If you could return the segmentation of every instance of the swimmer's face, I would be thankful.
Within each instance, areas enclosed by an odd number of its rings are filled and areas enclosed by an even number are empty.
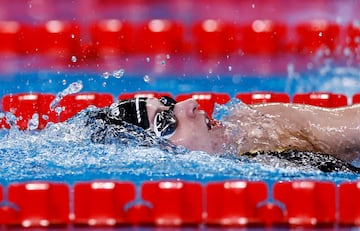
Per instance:
[[[191,150],[205,151],[209,153],[213,153],[215,152],[214,148],[212,144],[212,137],[210,127],[210,122],[207,115],[204,111],[198,110],[198,103],[193,99],[189,99],[175,104],[173,111],[177,121],[175,132],[169,139],[172,143],[177,145],[181,145]],[[148,98],[146,104],[148,116],[150,123],[150,128],[153,129],[154,127],[154,118],[157,112],[164,110],[168,110],[169,108],[165,106],[157,99],[153,98]]]

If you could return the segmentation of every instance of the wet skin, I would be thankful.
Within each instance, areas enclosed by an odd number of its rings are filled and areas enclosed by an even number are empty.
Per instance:
[[[279,103],[236,107],[226,119],[220,124],[215,125],[208,117],[205,112],[198,109],[199,106],[195,99],[189,99],[176,104],[174,108],[174,113],[178,122],[175,134],[169,140],[176,145],[181,145],[191,150],[204,151],[211,154],[216,153],[222,153],[230,148],[237,153],[251,152],[260,150],[267,151],[276,151],[289,149],[327,153],[344,160],[349,161],[353,160],[359,156],[360,144],[360,105],[356,105],[347,107],[332,109],[328,109],[306,105],[288,104],[283,104]],[[159,110],[166,110],[167,108],[160,103],[158,99],[152,98],[147,99],[147,109],[151,127],[153,127],[154,114]]]

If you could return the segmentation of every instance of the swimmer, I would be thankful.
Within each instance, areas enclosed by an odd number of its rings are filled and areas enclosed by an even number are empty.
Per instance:
[[[121,125],[126,122],[152,132],[157,136],[168,140],[173,144],[183,146],[190,150],[206,152],[210,154],[219,154],[229,152],[239,154],[257,154],[264,152],[282,153],[290,150],[294,150],[302,152],[325,153],[345,162],[350,162],[359,157],[360,145],[360,105],[356,105],[333,109],[329,109],[306,105],[277,103],[253,105],[246,105],[240,102],[232,106],[228,114],[219,121],[212,120],[204,111],[200,110],[197,101],[193,99],[177,102],[167,96],[160,99],[152,98],[137,98],[120,101],[95,113],[92,117],[105,124]]]

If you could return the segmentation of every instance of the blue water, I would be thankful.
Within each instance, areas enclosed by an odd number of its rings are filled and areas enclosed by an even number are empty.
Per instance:
[[[82,114],[65,123],[52,124],[42,131],[20,131],[15,128],[8,130],[0,130],[0,183],[5,184],[22,181],[37,180],[63,181],[71,183],[84,180],[104,179],[129,180],[139,184],[143,181],[165,179],[172,179],[191,180],[204,182],[230,179],[253,180],[262,180],[270,183],[281,180],[308,179],[329,180],[337,183],[345,181],[358,180],[359,176],[349,173],[323,173],[317,170],[304,168],[300,169],[292,167],[277,168],[262,165],[246,160],[241,160],[231,157],[212,156],[202,152],[190,151],[184,149],[170,150],[156,144],[151,148],[139,146],[135,142],[131,145],[119,143],[105,144],[95,144],[91,142],[88,133],[84,127],[84,119]],[[232,97],[239,92],[257,91],[262,90],[285,92],[291,95],[297,92],[318,90],[344,93],[351,97],[353,93],[360,92],[359,69],[351,66],[335,65],[323,65],[319,68],[310,68],[302,72],[297,72],[293,65],[289,63],[286,74],[275,74],[271,76],[245,75],[212,72],[207,75],[161,75],[156,78],[151,75],[135,74],[130,74],[125,70],[119,69],[108,72],[68,71],[53,71],[21,72],[4,75],[0,79],[0,94],[23,92],[38,92],[57,93],[63,90],[70,84],[76,81],[82,81],[83,85],[82,92],[91,91],[112,93],[115,99],[121,92],[127,92],[151,90],[170,92],[175,96],[180,93],[202,91],[228,92]]]
[[[100,64],[86,68],[75,69],[71,66],[59,67],[42,67],[26,68],[24,64],[18,64],[17,72],[0,73],[0,96],[11,93],[28,92],[43,92],[56,94],[66,88],[70,83],[81,80],[83,84],[83,92],[90,91],[111,93],[116,97],[122,92],[150,91],[169,92],[175,96],[182,93],[208,91],[229,93],[233,98],[238,92],[267,91],[284,92],[292,96],[298,92],[323,91],[346,94],[350,100],[353,94],[360,92],[360,69],[358,58],[346,57],[342,60],[324,59],[319,60],[311,59],[297,60],[290,57],[278,58],[271,57],[262,59],[248,58],[229,60],[225,59],[209,60],[202,61],[191,59],[171,61],[179,58],[174,57],[157,59],[148,57],[134,60],[130,64],[122,59],[113,61],[117,64],[107,67]]]
[[[331,180],[337,182],[357,179],[359,176],[349,173],[325,173],[312,169],[299,169],[294,167],[278,168],[261,165],[244,159],[243,161],[230,157],[211,156],[205,153],[194,151],[165,149],[159,145],[150,148],[131,143],[127,144],[116,142],[109,144],[95,144],[90,141],[87,130],[85,129],[83,116],[80,116],[65,123],[54,124],[41,131],[20,131],[15,128],[8,131],[1,131],[0,136],[0,169],[1,183],[6,184],[10,182],[37,180],[65,181],[71,183],[82,180],[105,179],[128,180],[138,183],[149,180],[172,179],[192,180],[204,182],[229,179],[260,180],[271,182],[280,180],[309,179]]]

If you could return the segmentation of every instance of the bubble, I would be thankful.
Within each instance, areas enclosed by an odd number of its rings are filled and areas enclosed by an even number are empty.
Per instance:
[[[232,66],[228,66],[228,71],[232,71]]]
[[[166,54],[166,59],[170,60],[169,59],[171,58],[170,55],[171,54]]]
[[[322,37],[323,33],[321,32],[319,32],[318,35],[320,37]]]
[[[146,62],[150,62],[150,57],[146,57]]]
[[[73,34],[71,34],[71,38],[74,39],[75,37],[75,35]]]
[[[251,6],[253,9],[257,6],[253,3]]]
[[[149,81],[150,83],[150,79],[151,80],[149,75],[145,75],[143,78],[144,81],[148,83]]]
[[[63,81],[62,79],[62,84],[65,85],[66,85],[67,81],[64,79]]]

